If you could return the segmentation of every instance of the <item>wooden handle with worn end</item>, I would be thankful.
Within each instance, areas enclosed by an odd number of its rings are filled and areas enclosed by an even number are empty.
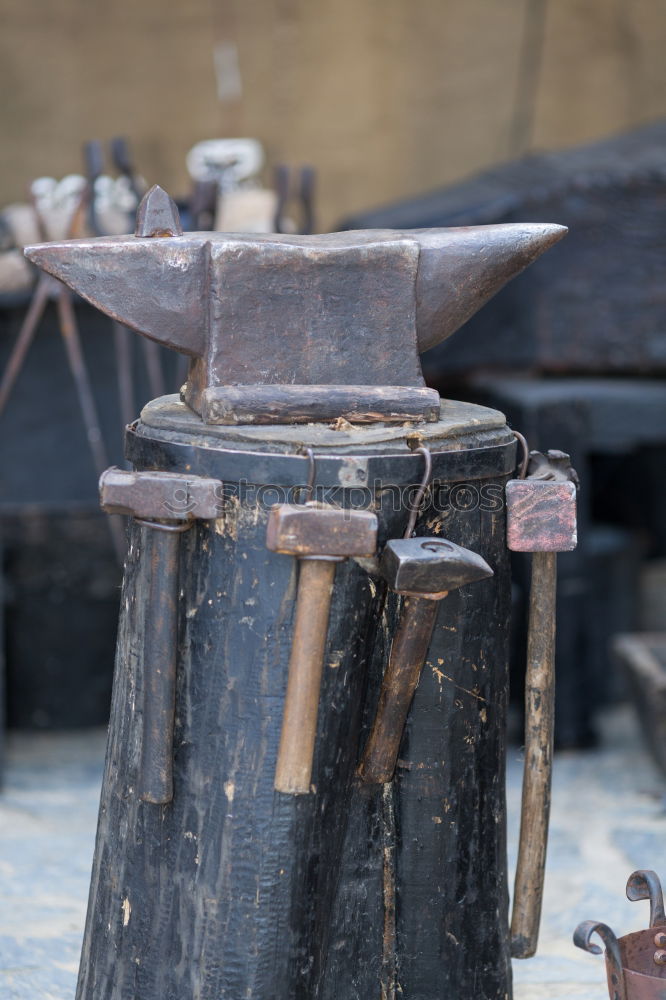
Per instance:
[[[375,720],[357,772],[366,783],[384,783],[392,780],[408,713],[426,659],[437,617],[439,601],[410,595],[405,597],[398,627],[392,643],[389,660],[383,680]]]
[[[143,734],[138,789],[138,794],[142,801],[157,804],[169,803],[173,797],[173,747],[177,661],[177,639],[178,567],[180,535],[146,527],[143,532],[150,549],[150,573],[145,622],[150,626],[144,639],[143,660]]]
[[[276,791],[292,794],[308,794],[310,790],[316,735],[320,690],[331,600],[337,560],[300,559],[300,567],[293,639],[288,671],[288,680],[281,734],[274,781]]]
[[[542,904],[550,806],[554,727],[556,584],[556,552],[533,552],[530,595],[525,702],[525,749],[519,849],[515,880],[511,930],[511,955],[516,958],[529,958],[536,952]]]

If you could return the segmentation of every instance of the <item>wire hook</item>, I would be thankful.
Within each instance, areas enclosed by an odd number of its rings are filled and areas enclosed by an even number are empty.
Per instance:
[[[308,477],[305,489],[306,500],[301,502],[307,502],[311,500],[314,492],[314,487],[316,471],[315,455],[313,449],[308,447],[303,450],[308,459]]]
[[[521,446],[522,456],[519,466],[518,477],[520,479],[525,479],[527,475],[530,453],[528,442],[524,435],[513,429],[513,434]]]
[[[426,446],[421,446],[415,450],[415,453],[422,454],[425,459],[425,471],[419,487],[416,494],[410,504],[410,514],[404,536],[404,538],[410,538],[414,532],[416,521],[421,503],[431,480],[432,472],[432,456],[430,451]]]

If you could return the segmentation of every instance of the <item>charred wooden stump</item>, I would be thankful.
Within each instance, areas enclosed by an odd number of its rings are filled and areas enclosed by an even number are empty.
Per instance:
[[[311,794],[287,795],[273,789],[292,634],[296,577],[295,560],[269,551],[265,544],[267,508],[303,482],[303,445],[317,449],[317,497],[372,508],[379,518],[380,544],[403,533],[407,517],[404,491],[422,471],[400,428],[334,431],[319,426],[259,428],[207,427],[172,396],[149,405],[128,437],[128,454],[136,468],[212,476],[225,482],[219,518],[198,522],[181,538],[173,801],[163,806],[142,802],[136,790],[142,740],[143,656],[153,626],[146,616],[150,569],[138,527],[131,534],[124,588],[109,743],[77,1000],[240,1000],[291,1000],[453,996],[460,1000],[504,1000],[510,993],[505,836],[504,755],[509,591],[502,487],[515,466],[515,443],[500,414],[477,407],[447,402],[441,420],[421,432],[433,456],[433,492],[417,524],[417,534],[440,534],[483,555],[495,577],[452,592],[442,603],[429,655],[410,713],[393,785],[364,786],[355,773],[375,709],[384,658],[396,625],[399,597],[386,594],[372,567],[349,560],[337,569],[327,642]]]

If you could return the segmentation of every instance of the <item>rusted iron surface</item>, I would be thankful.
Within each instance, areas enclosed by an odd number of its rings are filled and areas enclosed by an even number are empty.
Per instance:
[[[282,504],[274,507],[269,514],[266,543],[269,550],[299,557],[309,556],[368,557],[374,555],[376,547],[377,519],[373,513],[363,510],[343,510],[320,502],[310,502],[306,504]]]
[[[577,490],[577,477],[570,464],[569,456],[559,451],[551,450],[545,455],[535,451],[530,453],[526,479],[511,480],[506,487],[507,515],[507,545],[512,551],[529,552],[561,552],[575,550],[577,543],[576,498]]]
[[[593,921],[587,921],[580,924],[574,934],[574,943],[579,947],[596,955],[602,951],[592,940],[594,933],[598,934],[604,942],[608,985],[610,1000],[666,1000],[666,966],[662,944],[665,934],[658,929],[665,921],[661,884],[656,873],[650,870],[639,870],[630,876],[627,885],[627,897],[631,900],[650,899],[650,928],[625,935],[618,939],[607,925]]]
[[[507,543],[510,550],[524,552],[557,552],[573,550],[577,545],[576,522],[576,486],[572,483],[554,483],[526,480],[514,480],[507,484]]]
[[[664,900],[662,887],[659,878],[653,870],[637,870],[629,876],[626,887],[627,898],[631,901],[650,900],[650,928],[666,924],[666,914],[664,908]],[[664,947],[666,943],[666,935],[663,931],[655,936],[655,944],[659,947]],[[664,939],[656,941],[657,937]]]
[[[394,637],[380,692],[375,717],[359,768],[359,775],[369,784],[392,781],[408,713],[425,662],[437,619],[440,600],[446,597],[449,591],[493,575],[493,571],[480,555],[439,537],[417,537],[389,541],[382,554],[380,570],[390,589],[405,595],[398,628]]]
[[[411,593],[422,596],[428,594],[445,592],[491,576],[492,571],[484,559],[479,555],[440,537],[419,537],[392,540],[387,543],[382,553],[380,568],[381,574],[393,591],[400,593]]]
[[[658,959],[662,953],[654,947],[654,934],[650,929],[626,935],[618,939],[622,965],[622,971],[627,1000],[666,1000],[666,967]],[[611,985],[614,972],[610,972],[607,959],[607,970],[609,977],[609,985]]]
[[[275,413],[269,395],[263,400],[264,420],[277,422],[327,419],[326,400],[335,387],[368,386],[387,390],[383,406],[374,406],[378,393],[340,401],[340,414],[350,410],[381,421],[393,411],[405,419],[436,420],[437,393],[425,389],[417,353],[448,337],[502,286],[566,234],[562,226],[539,224],[405,232],[385,231],[298,236],[204,233],[164,236],[179,229],[173,204],[165,192],[153,187],[138,209],[137,236],[46,244],[26,248],[29,259],[56,276],[116,320],[192,358],[183,398],[208,422],[237,422],[262,406],[255,387],[268,385],[281,387]],[[304,401],[302,388],[307,385],[312,395]]]
[[[364,557],[375,555],[378,519],[372,512],[342,509],[312,501],[304,504],[278,504],[270,511],[267,528],[266,545],[269,550],[298,557],[300,563],[293,638],[288,670],[288,679],[274,786],[277,791],[292,794],[310,793],[321,682],[336,564],[351,556]],[[314,471],[314,457],[311,452],[311,467]]]
[[[102,474],[99,484],[100,504],[107,513],[128,514],[137,518],[164,519],[176,520],[183,519],[211,519],[221,515],[223,499],[223,485],[220,480],[197,476],[187,476],[175,473],[148,471],[137,472],[111,467]]]
[[[574,933],[573,939],[576,946],[593,954],[601,954],[601,949],[592,939],[595,933],[601,938],[605,946],[606,963],[610,1000],[628,1000],[621,954],[618,941],[613,932],[606,924],[592,920],[580,923]]]

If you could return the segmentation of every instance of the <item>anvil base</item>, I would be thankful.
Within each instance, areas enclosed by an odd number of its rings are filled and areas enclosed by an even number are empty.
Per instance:
[[[201,416],[206,424],[229,425],[244,424],[288,424],[335,420],[340,417],[355,423],[421,421],[433,422],[439,420],[440,404],[439,394],[433,389],[403,386],[333,385],[267,385],[256,384],[205,388],[200,397]]]

